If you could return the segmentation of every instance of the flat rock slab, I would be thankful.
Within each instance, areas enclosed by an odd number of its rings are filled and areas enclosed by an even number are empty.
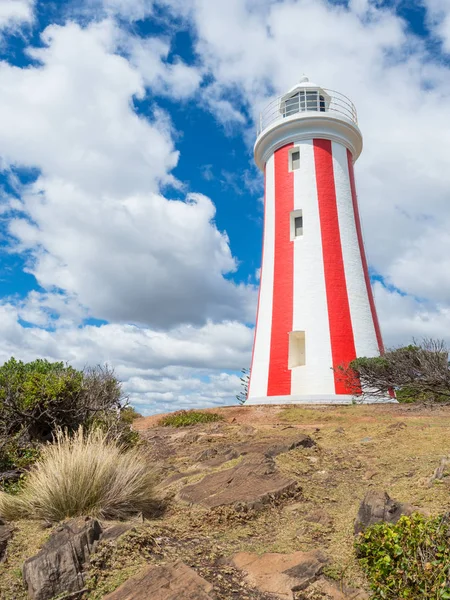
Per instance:
[[[89,560],[90,555],[94,550],[96,541],[99,540],[102,530],[100,524],[97,520],[89,518],[78,518],[67,522],[58,527],[51,535],[49,539],[37,555],[26,560],[23,566],[23,576],[26,584],[29,597],[33,600],[48,600],[62,593],[76,593],[84,587],[84,571]]]
[[[199,504],[208,508],[242,503],[252,507],[256,507],[266,502],[271,498],[277,498],[288,492],[293,491],[298,487],[295,480],[286,478],[279,473],[272,458],[257,454],[248,456],[240,463],[232,468],[208,475],[198,482],[183,488],[178,495],[180,499],[192,504]]]
[[[297,552],[290,554],[269,553],[261,555],[243,552],[234,555],[231,560],[231,565],[244,572],[246,582],[263,592],[269,593],[280,599],[289,600],[294,599],[294,592],[304,590],[320,576],[324,565],[328,562],[325,556],[317,550],[309,552]]]
[[[310,436],[303,434],[299,434],[294,437],[284,438],[269,438],[252,441],[248,441],[237,444],[233,447],[237,451],[239,455],[244,455],[254,453],[260,453],[266,456],[274,457],[278,455],[295,449],[296,448],[303,447],[307,448],[315,446],[316,444]]]
[[[181,561],[159,566],[151,565],[121,585],[118,589],[104,597],[104,600],[213,600],[211,593],[214,587],[200,576],[196,572]]]

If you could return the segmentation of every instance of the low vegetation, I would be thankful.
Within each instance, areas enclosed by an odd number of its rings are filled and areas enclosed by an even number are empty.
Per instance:
[[[136,441],[137,435],[131,431],[130,425],[133,415],[122,392],[121,384],[110,368],[99,366],[82,370],[77,370],[60,362],[51,362],[39,359],[25,364],[12,358],[0,367],[0,472],[15,469],[25,469],[35,461],[39,454],[39,447],[43,442],[51,441],[57,429],[76,431],[81,425],[85,428],[96,427],[108,432],[113,437],[120,436],[122,441],[130,445]]]
[[[104,432],[99,429],[91,430],[86,434],[81,427],[73,434],[57,431],[55,443],[42,446],[40,458],[31,468],[22,489],[15,495],[0,492],[0,515],[8,520],[14,520],[26,518],[50,521],[59,521],[68,517],[87,515],[110,519],[123,519],[140,513],[147,514],[151,513],[154,506],[153,490],[154,486],[153,476],[142,450],[138,447],[127,449],[113,440]]]
[[[221,414],[192,411],[178,411],[163,417],[159,422],[159,425],[170,427],[185,427],[193,425],[200,424],[222,421],[224,417]]]
[[[450,600],[450,513],[440,517],[428,518],[418,514],[409,517],[401,517],[397,524],[378,524],[361,533],[356,545],[357,553],[362,567],[368,578],[375,598],[390,600],[404,599],[409,600]]]
[[[421,342],[404,347],[388,350],[383,356],[371,357],[361,357],[354,360],[348,365],[342,365],[337,368],[337,372],[349,390],[356,396],[387,397],[394,391],[399,402],[415,402],[419,401],[436,402],[450,402],[450,372],[448,356],[449,350],[443,341],[427,339]]]

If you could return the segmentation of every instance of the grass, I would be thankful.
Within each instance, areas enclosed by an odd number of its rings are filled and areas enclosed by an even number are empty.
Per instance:
[[[8,542],[6,560],[0,564],[0,600],[27,600],[28,596],[22,576],[22,565],[26,559],[36,554],[49,537],[49,529],[43,528],[42,524],[37,521],[21,521],[15,523],[15,529],[12,539]]]
[[[173,427],[187,427],[192,425],[223,421],[224,417],[216,413],[211,413],[192,411],[178,411],[162,418],[158,424],[162,426]]]
[[[60,431],[54,444],[43,447],[40,458],[31,469],[20,493],[13,495],[0,492],[0,515],[8,520],[28,519],[43,519],[47,521],[59,521],[69,517],[88,515],[110,519],[123,519],[140,513],[149,514],[154,506],[154,478],[142,450],[138,448],[125,449],[120,445],[108,439],[107,434],[99,430],[95,430],[85,433],[81,427],[73,436]]]

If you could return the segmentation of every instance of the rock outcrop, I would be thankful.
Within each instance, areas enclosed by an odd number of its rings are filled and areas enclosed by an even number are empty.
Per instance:
[[[294,438],[283,438],[279,437],[275,438],[270,438],[240,442],[233,445],[219,445],[208,448],[198,454],[196,458],[197,461],[208,467],[215,467],[233,459],[251,454],[261,454],[265,456],[274,457],[299,447],[309,448],[316,445],[310,436],[303,434],[299,434]]]
[[[321,552],[316,550],[309,552],[297,552],[290,554],[269,553],[261,555],[243,552],[234,555],[231,560],[231,565],[245,573],[245,581],[250,585],[264,592],[271,594],[276,598],[290,600],[294,599],[294,592],[304,590],[320,576],[324,565],[328,562],[326,558]]]
[[[450,476],[450,456],[441,459],[439,466],[436,469],[433,474],[428,481],[428,485],[431,486],[436,482],[440,482],[446,477]]]
[[[102,531],[100,524],[97,520],[86,517],[71,520],[59,526],[51,535],[49,539],[37,555],[26,560],[23,566],[23,575],[27,588],[29,597],[33,600],[48,600],[63,593],[73,593],[78,592],[84,588],[85,580],[84,572],[89,561],[90,554],[94,551],[96,543],[99,539]]]
[[[325,577],[321,577],[307,588],[308,597],[312,599],[329,600],[369,600],[369,595],[364,591],[360,589],[354,589],[349,587],[344,584],[329,580]]]
[[[151,565],[147,567],[137,575],[128,580],[116,590],[106,596],[103,600],[214,600],[210,593],[213,589],[212,585],[181,561],[173,563],[159,566]]]
[[[364,498],[360,506],[354,527],[354,533],[357,534],[363,531],[370,526],[381,522],[396,523],[402,515],[410,516],[413,512],[421,511],[417,507],[391,499],[386,492],[378,490],[370,490]]]
[[[272,498],[278,498],[287,493],[293,492],[298,488],[295,480],[286,478],[278,472],[273,458],[259,454],[251,454],[243,459],[241,463],[230,469],[226,469],[206,476],[200,482],[184,487],[179,494],[179,498],[189,503],[201,505],[208,508],[213,508],[226,505],[244,504],[250,508],[257,508],[261,506]]]
[[[0,518],[0,563],[4,561],[6,557],[7,547],[8,543],[11,538],[13,534],[14,528],[10,525],[6,523]]]

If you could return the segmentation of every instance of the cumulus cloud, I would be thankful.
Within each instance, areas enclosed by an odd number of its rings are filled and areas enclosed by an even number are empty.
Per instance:
[[[175,404],[179,409],[190,409],[194,407],[212,407],[235,403],[237,394],[241,388],[239,375],[226,373],[206,375],[201,379],[187,374],[183,376],[178,376],[172,379],[160,376],[156,379],[135,377],[128,380],[125,386],[125,390],[128,394],[131,401],[137,409],[145,414],[153,414],[159,412],[168,412],[172,410]]]
[[[34,17],[34,8],[35,0],[0,0],[0,29],[14,29],[25,24],[32,22]]]
[[[132,108],[133,97],[142,98],[144,94],[144,84],[139,72],[132,68],[126,59],[114,53],[119,34],[112,22],[105,21],[83,28],[73,22],[63,26],[49,26],[42,34],[43,47],[28,49],[28,54],[40,64],[26,69],[16,67],[4,62],[0,64],[0,145],[4,163],[39,168],[44,176],[96,194],[108,193],[114,196],[141,191],[158,191],[158,184],[174,182],[170,172],[177,163],[178,154],[172,143],[170,121],[164,115],[154,114],[153,121],[139,117]]]
[[[36,182],[21,189],[22,205],[14,204],[15,216],[10,219],[9,230],[16,241],[16,251],[26,251],[29,258],[27,269],[46,291],[62,290],[81,305],[89,315],[101,319],[166,327],[185,322],[202,323],[211,318],[252,320],[256,293],[251,286],[237,285],[223,276],[236,270],[236,260],[232,255],[226,233],[218,231],[214,223],[215,208],[210,199],[199,194],[189,194],[184,200],[166,199],[157,192],[163,183],[180,187],[170,172],[178,161],[168,117],[156,109],[151,121],[138,116],[132,108],[132,97],[143,95],[145,77],[130,62],[113,52],[120,34],[109,20],[83,28],[76,24],[49,27],[43,34],[45,47],[28,51],[41,64],[22,70],[6,63],[0,64],[0,147],[5,163],[39,168],[41,173]],[[154,62],[162,60],[159,47],[154,53]]]
[[[73,364],[81,368],[84,364],[108,363],[123,368],[129,378],[133,374],[166,368],[183,367],[202,369],[220,369],[239,370],[242,364],[247,364],[251,347],[252,329],[236,321],[216,323],[210,322],[202,326],[182,325],[163,332],[133,325],[112,323],[99,326],[89,325],[79,328],[72,325],[52,330],[35,327],[23,327],[19,320],[22,315],[21,308],[7,302],[0,305],[2,345],[0,349],[0,359],[4,360],[14,354],[26,360],[31,359],[37,355],[56,360],[68,360]]]
[[[68,321],[65,326],[52,331],[44,328],[25,326],[19,321],[27,316],[24,308],[7,302],[0,305],[0,334],[2,341],[0,348],[0,363],[13,356],[26,361],[34,360],[38,356],[54,361],[67,361],[80,369],[86,365],[107,364],[114,366],[117,374],[125,382],[124,390],[134,404],[145,414],[196,406],[210,406],[233,403],[240,387],[239,378],[232,372],[249,363],[253,334],[252,329],[236,321],[217,323],[210,322],[202,326],[183,325],[163,332],[130,325],[106,324],[99,326],[86,325],[80,329]]]
[[[447,0],[422,0],[427,10],[427,18],[429,27],[430,27],[440,40],[443,48],[446,53],[450,53],[450,6]]]
[[[450,307],[446,304],[437,304],[406,295],[396,290],[390,290],[376,282],[374,288],[377,306],[382,326],[383,337],[386,347],[392,347],[409,344],[415,339],[419,341],[425,338],[443,339],[450,346]]]
[[[139,71],[146,85],[150,87],[154,93],[164,96],[168,96],[174,99],[185,99],[191,97],[199,88],[202,78],[201,68],[187,65],[178,57],[172,62],[167,61],[170,51],[170,43],[166,40],[158,38],[143,39],[139,37],[124,35],[123,40],[123,46],[129,58],[131,64]]]

